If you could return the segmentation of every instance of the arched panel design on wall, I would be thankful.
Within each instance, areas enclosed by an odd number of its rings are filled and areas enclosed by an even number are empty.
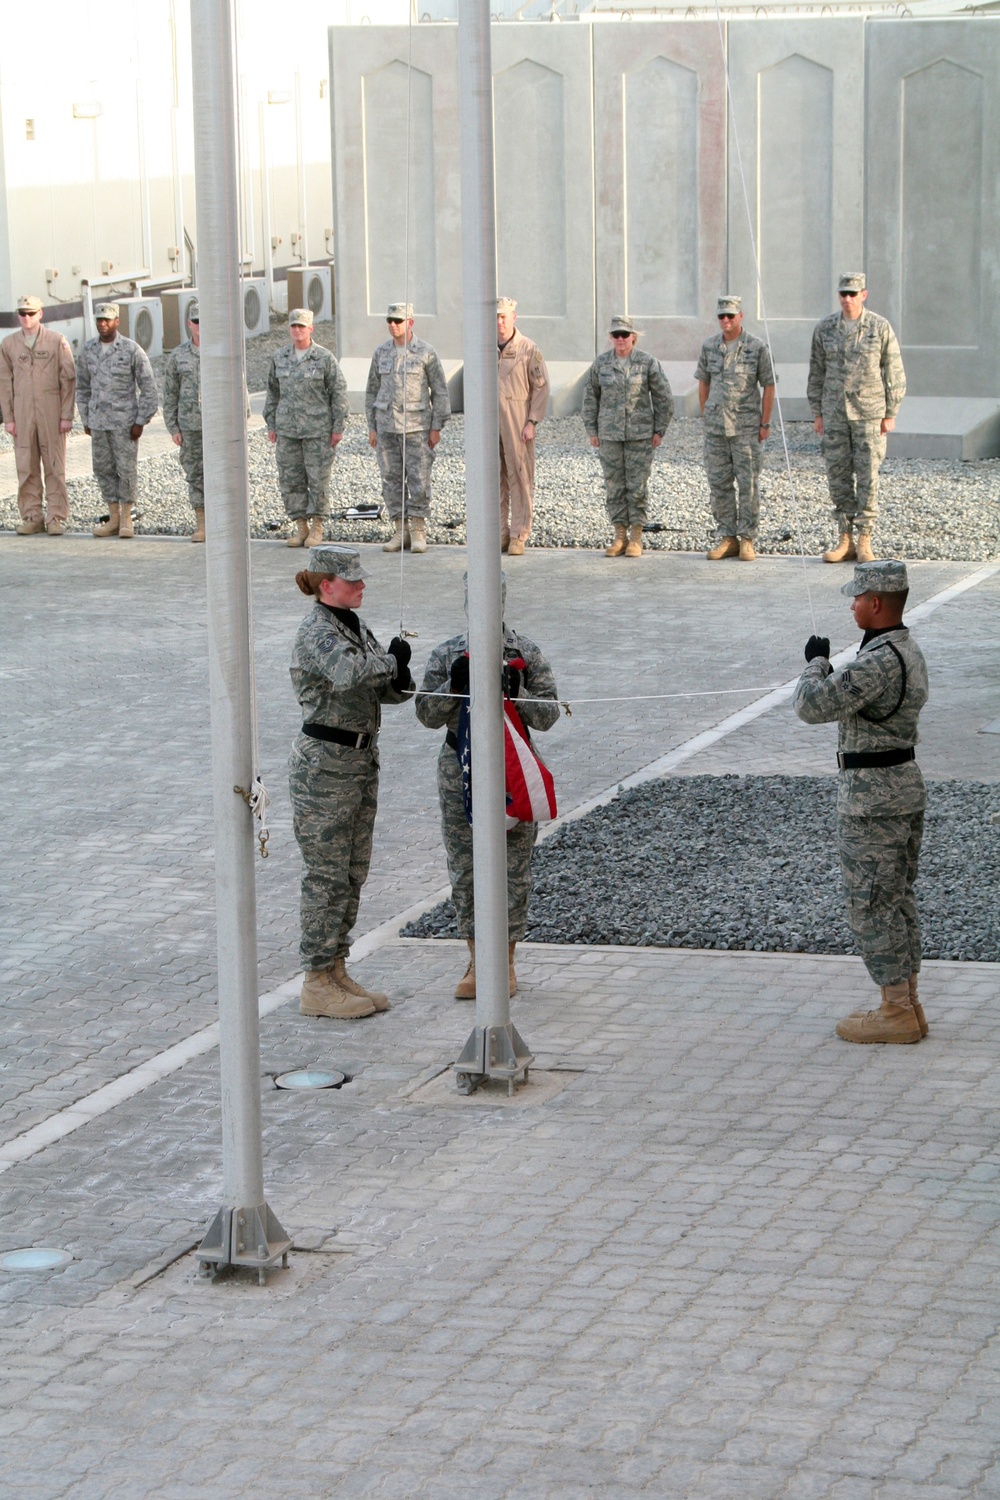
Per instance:
[[[758,73],[757,92],[758,191],[756,225],[764,304],[756,314],[781,319],[809,319],[829,301],[834,280],[831,252],[833,239],[834,77],[832,70],[795,53]]]
[[[943,59],[902,79],[901,248],[902,252],[901,336],[907,345],[978,348],[982,338],[979,266],[982,252],[984,81],[979,73]],[[949,123],[947,131],[940,128],[943,119]]]
[[[503,294],[514,296],[535,317],[565,317],[567,312],[566,148],[564,118],[564,82],[560,73],[530,60],[523,60],[494,75],[495,162],[498,286]]]
[[[635,316],[697,317],[699,278],[698,189],[698,73],[660,55],[623,76],[624,154],[625,309]]]
[[[362,77],[362,107],[365,257],[368,316],[384,315],[387,303],[405,298],[413,303],[416,315],[434,315],[437,311],[437,285],[434,217],[426,208],[434,203],[433,79],[426,73],[414,67],[408,90],[406,63],[397,59]],[[408,91],[409,95],[409,229],[407,242],[406,144]]]

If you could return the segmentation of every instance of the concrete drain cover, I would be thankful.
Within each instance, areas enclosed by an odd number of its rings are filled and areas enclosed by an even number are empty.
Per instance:
[[[283,1089],[316,1089],[339,1088],[346,1080],[346,1075],[336,1071],[300,1070],[283,1073],[275,1078],[276,1087]]]
[[[11,1270],[37,1271],[62,1268],[72,1262],[73,1258],[71,1252],[47,1247],[29,1247],[9,1252],[0,1256],[0,1269]]]

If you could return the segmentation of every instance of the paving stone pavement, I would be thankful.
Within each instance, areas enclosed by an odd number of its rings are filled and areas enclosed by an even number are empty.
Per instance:
[[[930,964],[924,982],[932,1035],[917,1048],[848,1048],[833,1038],[832,1020],[871,994],[860,964],[848,959],[533,947],[522,950],[513,1019],[560,1090],[545,1101],[419,1093],[457,1054],[474,1020],[449,994],[463,961],[457,944],[393,941],[358,969],[398,1001],[391,1013],[361,1024],[307,1022],[287,1003],[262,1022],[262,1080],[268,1201],[301,1247],[268,1283],[199,1281],[189,1251],[219,1204],[218,1054],[209,1054],[2,1175],[1,1249],[48,1242],[75,1254],[64,1272],[0,1275],[6,1355],[0,1409],[5,1491],[19,1500],[287,1492],[301,1496],[728,1497],[918,1500],[1000,1495],[1000,1366],[996,1333],[1000,1148],[995,966]],[[7,1140],[213,1020],[215,975],[202,553],[175,543],[69,541],[47,553],[1,538],[6,838],[0,1139]],[[589,554],[549,553],[509,564],[510,619],[546,646],[566,697],[606,697],[782,682],[797,672],[809,623],[799,563],[767,558],[753,568],[708,570],[694,557],[657,554],[632,571]],[[295,553],[267,543],[253,545],[262,769],[275,798],[270,860],[258,866],[261,990],[294,974],[298,862],[290,831],[283,762],[297,721],[285,664],[304,602],[294,589]],[[996,573],[931,616],[919,630],[933,673],[921,759],[930,776],[997,777],[997,736],[980,732],[997,711]],[[376,855],[359,925],[366,932],[445,883],[433,783],[437,738],[388,710]],[[566,810],[725,717],[744,698],[578,705],[544,740]],[[823,770],[831,764],[823,731],[801,736],[779,709],[685,763],[684,770]],[[418,663],[459,622],[463,553],[444,548],[405,568],[405,609]],[[810,570],[818,625],[840,648],[855,638],[835,568]],[[398,566],[375,551],[366,617],[384,638],[398,626]],[[274,1089],[274,1073],[322,1063],[351,1075],[343,1090],[303,1096]],[[918,564],[913,603],[970,574],[968,564]]]

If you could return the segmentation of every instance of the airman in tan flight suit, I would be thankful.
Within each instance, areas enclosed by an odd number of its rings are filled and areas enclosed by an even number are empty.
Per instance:
[[[42,327],[43,303],[37,296],[23,296],[18,303],[19,328],[0,344],[0,404],[6,431],[13,438],[18,481],[19,535],[43,533],[60,536],[70,513],[66,481],[66,436],[72,427],[76,382],[75,364],[69,344],[62,335]],[[47,518],[43,509],[42,464],[45,470],[44,500],[47,505]]]
[[[498,373],[500,460],[501,548],[512,556],[523,555],[525,541],[531,531],[535,460],[535,433],[546,412],[549,392],[549,379],[543,355],[536,345],[516,329],[516,301],[506,296],[497,299]]]

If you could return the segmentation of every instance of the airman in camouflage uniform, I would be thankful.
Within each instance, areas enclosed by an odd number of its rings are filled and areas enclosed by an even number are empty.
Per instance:
[[[468,632],[447,639],[431,653],[415,703],[418,720],[430,729],[445,728],[447,732],[438,757],[438,787],[444,840],[459,934],[469,943],[470,959],[468,970],[456,989],[456,999],[475,999],[473,834],[464,810],[461,769],[458,763],[456,734],[462,697],[469,693]],[[503,631],[504,662],[521,657],[526,665],[509,695],[527,729],[548,730],[560,717],[555,679],[547,659],[535,643],[504,624]],[[531,856],[537,837],[537,823],[518,823],[506,834],[510,992],[515,993],[514,948],[524,936],[531,888]],[[502,585],[502,608],[506,597],[505,579]],[[552,700],[532,703],[525,699]]]
[[[293,309],[289,316],[290,344],[278,350],[271,360],[263,415],[271,442],[275,444],[280,488],[286,511],[296,528],[286,545],[315,547],[322,539],[323,520],[330,514],[329,479],[335,448],[341,440],[348,413],[347,383],[333,352],[312,342],[313,314],[309,309]]]
[[[882,992],[881,1010],[851,1015],[837,1025],[838,1036],[853,1042],[918,1042],[928,1029],[916,992],[921,959],[920,925],[914,895],[926,802],[925,784],[915,760],[918,715],[929,694],[925,658],[901,621],[909,584],[904,563],[876,562],[856,566],[853,580],[840,591],[851,597],[855,622],[865,631],[856,660],[838,672],[831,668],[829,640],[811,637],[806,647],[807,664],[792,699],[797,715],[807,723],[839,722],[838,824],[843,884],[852,934],[870,975]]]
[[[388,1008],[387,997],[364,989],[348,976],[345,965],[363,886],[369,871],[379,778],[378,735],[382,703],[402,703],[412,692],[408,644],[397,637],[384,650],[354,611],[362,600],[365,576],[357,549],[327,545],[310,550],[308,570],[295,575],[298,587],[318,601],[297,630],[289,672],[303,715],[303,728],[294,743],[288,766],[295,835],[305,864],[301,890],[301,961],[306,973],[300,1005],[302,1014],[355,1018]]]
[[[393,553],[408,544],[414,553],[426,553],[426,525],[430,512],[430,476],[436,447],[451,409],[445,376],[438,355],[429,344],[413,336],[413,309],[409,303],[390,303],[386,318],[391,337],[378,346],[372,358],[366,389],[366,409],[370,445],[376,450],[382,481],[383,500],[394,525],[394,535],[382,550]]]
[[[699,385],[699,401],[704,420],[704,461],[717,529],[717,543],[706,556],[713,561],[736,555],[743,561],[754,561],[759,512],[759,477],[764,442],[769,434],[775,379],[769,350],[764,342],[743,330],[742,304],[739,296],[726,295],[718,299],[717,315],[723,329],[704,342],[695,375]]]
[[[130,539],[134,534],[132,508],[137,497],[137,444],[143,430],[158,409],[158,393],[149,359],[139,344],[119,334],[119,304],[103,302],[94,311],[99,337],[86,341],[77,358],[77,403],[85,432],[92,437],[92,467],[109,511],[109,521],[92,529],[96,537],[118,536]]]
[[[823,555],[826,562],[872,561],[871,537],[878,510],[878,478],[886,450],[886,436],[895,426],[895,419],[907,388],[898,341],[887,320],[863,308],[868,295],[864,273],[850,273],[840,277],[841,312],[820,320],[813,333],[807,389],[816,432],[821,435],[831,499],[840,541]]]
[[[631,317],[617,314],[611,321],[612,349],[598,356],[591,367],[584,391],[582,417],[591,445],[597,448],[604,476],[608,515],[614,529],[614,539],[605,552],[605,556],[641,557],[643,529],[647,519],[647,490],[654,449],[661,444],[673,415],[674,404],[669,383],[657,359],[636,348],[638,333]]]

